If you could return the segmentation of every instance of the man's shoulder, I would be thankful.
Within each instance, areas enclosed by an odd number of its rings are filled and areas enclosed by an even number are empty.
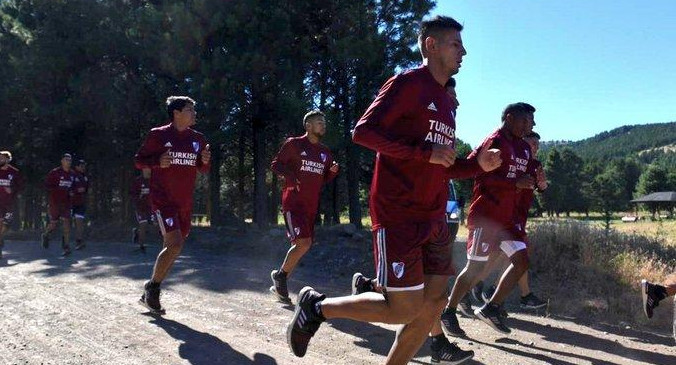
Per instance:
[[[15,173],[15,174],[20,172],[20,170],[16,167],[12,165],[10,165],[9,164],[8,169],[11,173]]]
[[[151,127],[150,134],[164,133],[167,132],[171,128],[171,124],[170,123],[164,125],[152,128]]]
[[[424,83],[427,78],[426,71],[422,66],[417,68],[408,69],[402,72],[391,77],[390,80],[393,84],[399,87],[415,87],[419,86]]]
[[[201,139],[205,139],[205,137],[203,133],[196,130],[192,128],[187,129],[190,131],[191,135],[197,138]]]

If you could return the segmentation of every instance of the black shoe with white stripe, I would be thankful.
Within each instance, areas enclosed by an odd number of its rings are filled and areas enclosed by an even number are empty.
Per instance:
[[[454,308],[445,308],[441,315],[441,322],[448,335],[455,337],[466,337],[465,331],[460,328],[458,320]]]
[[[358,272],[353,275],[352,282],[352,295],[358,295],[367,292],[371,292],[375,291],[373,286],[372,279],[366,277],[361,273]]]
[[[496,287],[497,286],[493,285],[492,286],[488,288],[488,290],[482,292],[481,294],[482,300],[483,298],[483,303],[487,303],[490,302],[491,298],[492,298],[496,291]]]
[[[490,326],[497,331],[508,335],[512,331],[505,325],[503,321],[503,317],[500,311],[500,306],[492,303],[487,303],[481,308],[475,310],[474,312],[475,316]]]
[[[653,312],[654,308],[658,307],[660,299],[656,291],[657,285],[651,283],[644,279],[645,280],[641,280],[641,292],[643,304],[643,308],[644,312],[649,319],[653,317]]]
[[[438,341],[433,341],[431,345],[431,363],[460,364],[474,357],[474,351],[465,351],[459,348],[455,343],[450,343],[445,337]]]
[[[460,301],[458,307],[458,309],[462,315],[469,318],[473,318],[474,316],[473,310],[471,304],[470,294],[468,292]]]
[[[270,292],[276,295],[278,300],[284,303],[291,304],[291,299],[289,298],[287,284],[287,275],[279,270],[274,270],[270,273],[273,284],[270,288]]]
[[[306,286],[299,293],[294,315],[292,320],[287,327],[287,341],[290,348],[295,355],[302,358],[306,353],[309,342],[325,319],[321,316],[319,308],[320,302],[326,298],[325,295],[321,294],[313,289],[312,287]]]

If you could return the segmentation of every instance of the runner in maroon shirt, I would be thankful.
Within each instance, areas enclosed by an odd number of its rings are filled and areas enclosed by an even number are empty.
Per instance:
[[[47,249],[49,245],[49,234],[56,229],[58,223],[61,219],[63,232],[62,241],[63,256],[68,256],[71,252],[69,243],[70,235],[70,230],[71,204],[72,186],[74,181],[74,175],[71,169],[72,158],[70,154],[66,153],[62,157],[60,167],[55,168],[49,172],[46,178],[45,185],[48,195],[48,207],[49,222],[44,233],[42,235],[42,247]]]
[[[460,35],[461,25],[450,17],[437,17],[422,23],[419,37],[423,56],[423,66],[393,77],[384,84],[375,100],[358,122],[353,133],[353,141],[377,152],[375,168],[370,194],[370,212],[372,220],[377,280],[386,295],[372,292],[337,298],[328,298],[308,286],[300,291],[294,316],[287,328],[287,340],[292,351],[298,356],[304,356],[309,341],[325,319],[346,318],[359,321],[403,324],[388,355],[387,363],[406,364],[419,349],[445,303],[449,276],[453,273],[448,228],[444,219],[449,180],[454,169],[471,176],[482,170],[479,164],[489,170],[501,162],[486,149],[471,161],[455,160],[455,123],[452,113],[452,101],[444,86],[452,75],[458,72],[462,58],[466,54]]]
[[[147,227],[153,220],[150,204],[150,183],[151,169],[147,168],[142,169],[142,174],[135,179],[130,189],[130,196],[135,206],[135,215],[138,225],[139,226],[132,229],[132,240],[134,244],[138,244],[141,252],[145,253],[145,244]]]
[[[12,159],[12,154],[8,151],[0,151],[0,258],[2,258],[2,249],[4,245],[4,235],[9,229],[13,220],[17,195],[22,191],[24,185],[22,176],[17,168],[9,164]]]
[[[72,214],[75,224],[75,231],[76,241],[75,250],[82,250],[85,246],[83,241],[84,227],[84,222],[86,214],[86,198],[89,188],[89,178],[86,174],[86,164],[85,160],[81,159],[76,162],[73,169],[74,179],[72,189]]]
[[[287,231],[287,235],[292,244],[279,270],[272,270],[271,275],[273,286],[269,289],[281,301],[287,303],[292,302],[288,296],[287,279],[302,257],[310,248],[314,240],[314,224],[318,208],[321,187],[332,180],[337,175],[339,168],[338,164],[333,160],[330,150],[319,142],[326,132],[325,114],[320,111],[311,111],[304,116],[303,123],[306,133],[302,136],[287,139],[272,162],[271,167],[273,172],[284,177],[285,182],[282,197],[282,209]]]
[[[534,190],[530,189],[518,189],[517,193],[514,218],[515,224],[516,239],[525,243],[527,247],[529,255],[532,255],[532,246],[528,239],[526,231],[526,225],[529,211],[532,205],[534,198]],[[543,192],[547,187],[546,177],[542,168],[541,164],[536,158],[539,147],[540,135],[532,131],[522,139],[530,146],[531,152],[527,170],[527,174],[535,178],[537,191]],[[500,276],[495,284],[485,291],[483,291],[483,282],[495,269],[504,267],[508,262],[507,256],[500,254],[489,258],[480,276],[480,280],[473,289],[480,293],[482,299],[486,302],[491,298],[499,282]],[[521,292],[521,307],[527,309],[536,309],[544,307],[547,303],[536,296],[530,289],[528,278],[528,271],[519,280],[518,285]],[[460,309],[464,315],[463,304],[461,300]],[[507,313],[502,308],[503,316]],[[469,301],[469,294],[465,296]]]
[[[140,169],[149,168],[153,171],[150,178],[150,191],[151,205],[164,239],[164,247],[157,257],[151,279],[144,284],[144,293],[139,301],[152,312],[158,314],[165,313],[160,304],[160,285],[167,275],[169,270],[180,253],[190,230],[194,188],[197,172],[209,172],[211,155],[210,148],[202,134],[191,128],[196,122],[195,101],[187,96],[172,96],[167,99],[167,110],[170,120],[169,124],[151,130],[135,157],[136,167]]]
[[[530,155],[530,147],[522,138],[534,124],[534,116],[535,108],[525,102],[507,105],[502,116],[502,127],[487,137],[479,148],[490,146],[500,150],[502,160],[506,162],[499,168],[491,172],[479,175],[475,180],[472,199],[468,214],[468,223],[469,235],[467,243],[468,262],[456,280],[449,298],[449,302],[442,315],[442,322],[450,334],[457,336],[465,336],[464,332],[459,326],[455,312],[459,301],[477,281],[490,255],[501,250],[509,257],[512,264],[505,272],[491,300],[474,312],[475,316],[487,323],[500,332],[509,333],[510,329],[504,324],[499,307],[528,267],[528,257],[525,243],[520,241],[514,225],[515,207],[518,189],[534,189],[534,179],[526,173]]]

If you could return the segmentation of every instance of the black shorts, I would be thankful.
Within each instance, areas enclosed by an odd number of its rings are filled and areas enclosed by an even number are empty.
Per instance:
[[[85,205],[75,205],[73,206],[72,207],[72,217],[76,219],[85,219],[86,209]]]

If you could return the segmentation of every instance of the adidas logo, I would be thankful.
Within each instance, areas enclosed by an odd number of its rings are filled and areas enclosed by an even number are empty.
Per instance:
[[[301,156],[307,156],[307,154],[304,150],[301,154]]]
[[[437,109],[434,103],[432,101],[427,108],[429,110],[435,111],[436,113]]]
[[[171,143],[172,142],[168,142],[163,146],[166,147],[173,147]]]

